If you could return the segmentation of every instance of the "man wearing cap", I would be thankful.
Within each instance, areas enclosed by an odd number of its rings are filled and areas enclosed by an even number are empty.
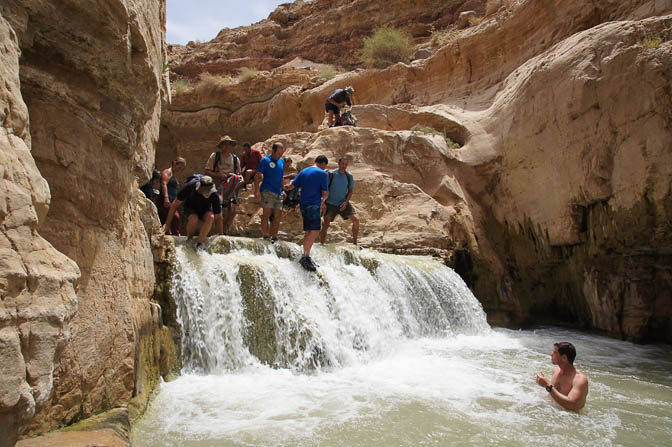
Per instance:
[[[357,246],[357,241],[359,226],[359,219],[354,208],[350,202],[354,189],[354,180],[352,174],[347,171],[349,159],[347,156],[340,156],[338,163],[338,169],[329,172],[329,194],[325,202],[326,206],[326,210],[324,216],[323,227],[320,234],[320,243],[325,244],[327,233],[330,224],[338,214],[345,220],[350,219],[352,223],[352,232],[353,244]]]
[[[162,229],[165,232],[169,228],[176,209],[184,202],[184,212],[187,216],[187,236],[189,240],[195,233],[199,220],[203,221],[197,241],[196,247],[199,248],[205,240],[212,226],[214,219],[217,214],[221,214],[221,207],[220,200],[216,193],[216,189],[213,180],[210,176],[204,176],[200,178],[195,178],[183,186],[178,193],[176,198],[171,205],[166,221]]]
[[[282,195],[282,191],[284,171],[284,160],[282,157],[285,151],[284,145],[278,141],[272,144],[272,153],[261,159],[254,178],[255,194],[256,199],[261,202],[262,209],[261,228],[263,239],[269,239],[273,242],[277,241],[277,236],[282,215],[283,202]],[[269,229],[269,219],[272,213],[273,218]],[[262,178],[261,185],[259,183]]]
[[[333,127],[335,119],[336,118],[340,117],[340,112],[342,108],[347,103],[348,107],[353,105],[352,96],[354,93],[354,89],[352,86],[348,86],[344,89],[337,89],[328,97],[325,103],[325,110],[328,114],[328,126]]]
[[[321,225],[321,212],[324,208],[324,201],[328,195],[328,186],[329,176],[325,170],[328,163],[327,157],[323,155],[319,155],[315,160],[314,166],[308,167],[302,170],[286,189],[291,190],[295,188],[301,188],[301,195],[300,208],[303,219],[304,238],[303,245],[304,252],[299,262],[304,269],[311,271],[316,271],[317,266],[310,256],[312,246],[320,233]]]
[[[217,145],[218,151],[212,153],[206,163],[204,170],[204,174],[213,178],[222,198],[222,213],[215,215],[216,230],[220,234],[226,234],[237,212],[237,206],[238,192],[240,185],[240,165],[238,157],[233,152],[237,142],[227,135],[222,137]],[[223,218],[223,214],[226,210],[227,214],[226,219]]]

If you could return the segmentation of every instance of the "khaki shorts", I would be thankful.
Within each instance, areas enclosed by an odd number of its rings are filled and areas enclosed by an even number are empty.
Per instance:
[[[269,208],[278,210],[282,210],[283,204],[282,195],[275,194],[269,190],[261,191],[261,208]]]

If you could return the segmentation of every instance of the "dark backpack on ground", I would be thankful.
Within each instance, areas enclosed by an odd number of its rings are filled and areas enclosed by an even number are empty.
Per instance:
[[[284,199],[283,200],[283,207],[292,209],[296,207],[300,203],[301,197],[301,193],[300,188],[294,188],[294,189],[287,191]]]
[[[335,126],[349,126],[356,127],[356,119],[354,115],[349,111],[347,111],[343,113],[336,119],[335,124]]]

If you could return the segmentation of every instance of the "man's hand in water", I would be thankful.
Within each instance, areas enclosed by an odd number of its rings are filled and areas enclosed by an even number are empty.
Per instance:
[[[536,377],[536,383],[541,386],[544,387],[546,387],[550,385],[550,381],[546,378],[543,372],[540,372]]]

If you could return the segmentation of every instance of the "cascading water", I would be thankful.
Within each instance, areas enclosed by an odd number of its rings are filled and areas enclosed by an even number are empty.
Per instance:
[[[305,272],[295,260],[300,254],[296,245],[282,243],[271,245],[244,239],[220,239],[206,252],[196,252],[185,246],[179,246],[173,294],[178,305],[178,318],[183,328],[183,354],[185,371],[201,373],[217,373],[234,370],[258,362],[299,371],[321,367],[341,367],[384,355],[395,348],[401,339],[482,333],[489,329],[481,306],[457,274],[432,258],[395,256],[341,247],[315,250],[315,258],[320,265],[319,274]]]
[[[173,291],[183,332],[183,375],[165,384],[143,418],[132,429],[133,447],[336,446],[415,446],[488,445],[506,446],[611,445],[667,445],[672,437],[672,351],[668,347],[644,346],[553,328],[530,331],[490,330],[480,305],[455,273],[431,258],[387,255],[338,246],[314,246],[314,257],[319,264],[319,275],[306,272],[298,266],[299,247],[286,243],[271,244],[247,239],[216,238],[201,253],[178,243]],[[554,341],[570,340],[577,346],[577,367],[589,375],[590,387],[587,404],[581,415],[562,411],[533,380],[539,370],[551,374],[550,354]]]

